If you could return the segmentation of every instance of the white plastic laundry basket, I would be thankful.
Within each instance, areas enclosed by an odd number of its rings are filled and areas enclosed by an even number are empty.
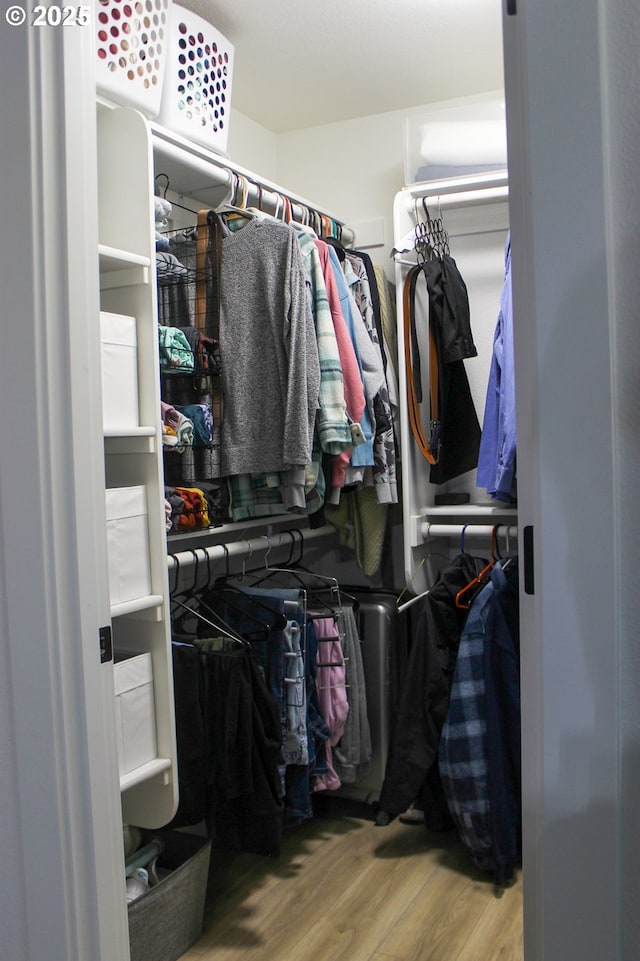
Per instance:
[[[116,103],[137,108],[149,118],[155,118],[159,113],[168,47],[168,24],[171,0],[96,0],[96,45],[97,57],[96,84],[98,92]]]
[[[169,46],[159,121],[164,126],[215,151],[226,153],[228,138],[234,48],[225,37],[208,22],[177,4],[172,4],[169,20]]]

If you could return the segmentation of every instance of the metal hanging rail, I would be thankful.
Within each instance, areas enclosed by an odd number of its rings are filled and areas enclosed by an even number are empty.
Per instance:
[[[335,528],[328,525],[316,529],[304,528],[294,528],[276,533],[258,535],[254,538],[245,538],[231,541],[226,544],[210,545],[168,555],[168,570],[192,566],[201,562],[217,563],[238,560],[246,561],[250,558],[259,557],[261,563],[265,562],[269,553],[280,548],[290,548],[294,553],[304,545],[337,535]]]
[[[290,205],[292,219],[298,223],[308,223],[308,211],[312,211],[322,218],[328,218],[340,227],[342,243],[348,246],[355,242],[355,232],[331,213],[322,209],[318,205],[235,163],[224,156],[179,136],[152,122],[153,148],[157,175],[163,173],[169,178],[171,190],[185,198],[191,198],[204,206],[215,207],[232,202],[237,177],[243,178],[247,185],[245,205],[258,207],[266,213],[276,216],[282,216],[284,200]]]
[[[421,528],[423,537],[427,542],[432,537],[460,537],[464,534],[465,539],[470,538],[489,538],[494,531],[500,536],[517,539],[518,533],[518,527],[513,525],[497,524],[492,525],[467,523],[443,524],[424,521]]]
[[[493,202],[502,202],[508,198],[508,176],[506,172],[497,172],[493,174],[478,175],[470,177],[420,183],[405,186],[401,193],[406,199],[407,211],[412,212],[414,200],[431,198],[436,199],[442,208],[463,205],[485,204]]]

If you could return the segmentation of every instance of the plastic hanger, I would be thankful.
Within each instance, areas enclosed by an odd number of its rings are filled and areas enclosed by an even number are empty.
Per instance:
[[[496,525],[492,528],[491,539],[491,558],[487,565],[480,571],[478,575],[456,594],[455,604],[458,609],[469,610],[476,595],[476,589],[482,585],[487,575],[500,558],[497,548],[497,532],[500,525]],[[464,527],[460,538],[464,538]]]

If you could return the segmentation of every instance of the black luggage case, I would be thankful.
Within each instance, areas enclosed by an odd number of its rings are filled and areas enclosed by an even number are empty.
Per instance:
[[[356,784],[343,786],[332,794],[352,800],[376,804],[379,798],[384,778],[392,718],[400,684],[407,658],[408,644],[407,614],[399,613],[396,604],[396,594],[379,590],[375,591],[345,586],[344,591],[356,599],[357,607],[356,615],[360,636],[367,697],[367,709],[371,734],[372,750],[371,762]]]

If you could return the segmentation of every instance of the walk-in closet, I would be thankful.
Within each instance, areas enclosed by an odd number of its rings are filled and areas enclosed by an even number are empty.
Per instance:
[[[639,470],[637,383],[638,223],[637,4],[540,0],[377,0],[295,4],[287,0],[93,0],[86,6],[8,7],[0,33],[4,319],[0,369],[2,456],[0,460],[0,797],[2,961],[267,961],[343,961],[635,961],[639,953],[640,843],[636,823],[639,711],[636,493]]]

